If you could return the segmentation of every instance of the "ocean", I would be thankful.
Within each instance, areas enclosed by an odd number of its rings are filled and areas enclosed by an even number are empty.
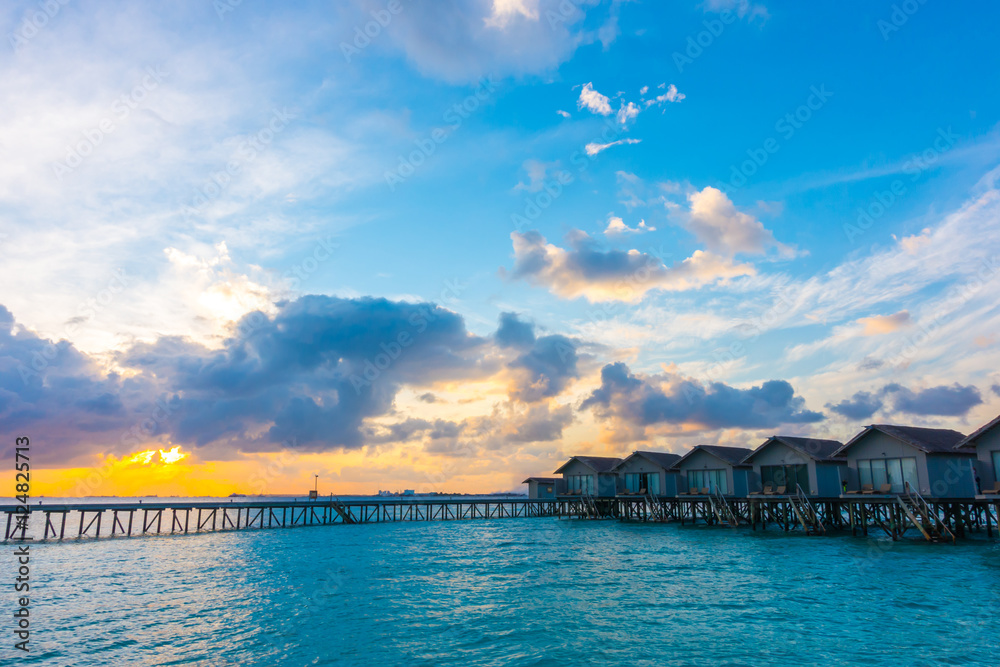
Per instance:
[[[13,651],[13,586],[4,581],[2,603],[9,630],[0,652],[2,665],[709,665],[1000,665],[1000,543],[979,538],[941,545],[845,536],[816,536],[713,527],[531,518],[468,521],[324,526],[120,539],[76,540],[31,545],[31,653]],[[12,581],[14,543],[5,543],[3,561]]]

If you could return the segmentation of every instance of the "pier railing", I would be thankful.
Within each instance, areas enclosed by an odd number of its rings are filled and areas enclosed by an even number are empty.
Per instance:
[[[952,541],[980,531],[993,538],[1000,516],[1000,499],[925,499],[915,494],[810,498],[799,487],[794,494],[738,497],[715,494],[674,497],[643,495],[609,497],[565,496],[549,499],[499,498],[405,498],[358,500],[334,500],[176,501],[40,504],[31,506],[27,522],[19,517],[24,512],[13,505],[0,505],[4,518],[4,540],[19,539],[52,540],[170,535],[236,530],[419,521],[454,521],[548,517],[691,523],[750,527],[753,531],[775,526],[788,532],[800,529],[809,534],[826,534],[830,531],[849,531],[855,535],[868,535],[870,530],[880,531],[895,540],[915,534],[929,541]]]

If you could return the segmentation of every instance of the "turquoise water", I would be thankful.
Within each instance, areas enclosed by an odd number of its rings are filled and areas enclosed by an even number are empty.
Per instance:
[[[1000,663],[1000,543],[979,540],[950,545],[888,542],[849,537],[810,537],[719,528],[543,519],[332,526],[32,545],[32,651],[30,660],[15,655],[6,629],[0,664],[105,665],[781,665],[996,665]],[[12,608],[10,586],[3,585],[4,610]]]

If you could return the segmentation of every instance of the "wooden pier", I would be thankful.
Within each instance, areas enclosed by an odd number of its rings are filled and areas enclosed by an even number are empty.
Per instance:
[[[79,503],[30,506],[29,526],[42,518],[42,540],[170,535],[253,529],[413,521],[451,521],[543,517],[714,525],[755,530],[777,529],[815,535],[849,531],[853,535],[883,534],[894,540],[912,537],[934,542],[950,542],[977,533],[992,538],[1000,527],[1000,499],[935,499],[928,501],[908,494],[888,496],[844,496],[836,498],[813,498],[795,494],[740,498],[717,495],[671,497],[623,496],[608,498],[569,496],[552,499],[429,498],[360,500],[270,500],[235,502],[223,501],[125,503]],[[0,506],[6,515],[4,541],[29,538],[15,506]]]

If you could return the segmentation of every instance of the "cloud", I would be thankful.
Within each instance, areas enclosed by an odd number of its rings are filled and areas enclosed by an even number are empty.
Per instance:
[[[96,452],[120,454],[134,452],[149,441],[206,447],[217,453],[277,451],[292,444],[301,451],[356,449],[365,444],[365,420],[391,412],[395,396],[403,385],[419,387],[442,381],[484,378],[501,370],[500,363],[484,360],[491,341],[469,334],[461,317],[434,304],[398,302],[373,298],[345,299],[323,296],[309,296],[280,304],[273,317],[258,311],[242,318],[233,337],[217,350],[173,335],[148,343],[138,343],[116,355],[112,362],[125,373],[108,373],[66,341],[53,343],[16,327],[7,308],[0,309],[0,418],[7,427],[46,441],[45,456],[63,461]],[[540,385],[546,369],[536,369],[533,380]],[[571,366],[556,370],[572,374]],[[552,387],[565,380],[553,377]],[[521,365],[531,369],[530,358]]]
[[[404,11],[397,14],[385,29],[385,39],[373,43],[385,43],[402,51],[413,67],[425,75],[453,83],[468,83],[490,74],[498,77],[549,72],[570,58],[580,46],[600,41],[606,43],[615,38],[616,8],[593,7],[590,3],[571,3],[560,0],[470,0],[462,2],[435,0],[407,0]],[[371,20],[369,3],[364,0],[354,0],[354,16],[344,16],[344,26],[362,25]],[[344,40],[349,43],[354,37],[345,30]],[[592,24],[600,24],[594,29],[588,28]]]
[[[624,100],[616,116],[617,121],[622,125],[626,125],[637,117],[641,110],[638,106],[631,102],[625,103]]]
[[[940,386],[914,391],[896,384],[890,384],[882,389],[885,394],[892,395],[894,400],[893,409],[898,412],[926,416],[962,416],[975,406],[984,403],[979,391],[974,385],[964,386],[957,383],[950,386]]]
[[[931,241],[931,232],[929,228],[924,228],[919,235],[915,235],[898,238],[898,242],[901,248],[907,253],[911,255],[916,255],[922,251]],[[893,239],[897,238],[894,234]]]
[[[638,139],[627,138],[603,144],[597,143],[587,143],[585,146],[585,150],[588,156],[594,156],[607,149],[614,146],[626,144],[637,144],[642,142]]]
[[[228,341],[221,351],[213,351],[175,338],[137,345],[120,356],[120,364],[163,379],[164,389],[180,397],[171,429],[175,439],[200,445],[222,440],[245,451],[273,451],[276,445],[290,441],[309,451],[358,448],[364,444],[361,427],[364,419],[387,413],[401,384],[426,385],[436,380],[478,376],[482,370],[478,353],[488,341],[467,333],[462,317],[430,303],[415,304],[370,298],[348,299],[320,296],[308,296],[284,304],[272,319],[259,313],[244,317],[238,330],[244,333]]]
[[[795,250],[776,241],[771,231],[767,230],[756,218],[739,211],[724,193],[713,187],[705,187],[702,191],[689,194],[690,210],[687,227],[710,251],[729,256],[739,253],[752,254],[762,254],[772,247],[776,248],[782,256],[789,257],[794,256]]]
[[[749,2],[751,0],[705,0],[704,7],[706,12],[720,13],[726,11],[736,12],[737,16],[741,18],[749,17],[750,20],[759,19],[763,22],[770,18],[767,8],[762,4]]]
[[[430,392],[427,392],[422,394],[417,397],[420,401],[427,403],[436,403],[437,399],[436,395]]]
[[[963,416],[972,408],[983,402],[979,391],[974,385],[964,386],[957,383],[950,386],[943,385],[915,391],[895,383],[889,383],[876,392],[859,391],[850,398],[835,404],[827,404],[826,408],[851,420],[866,420],[885,407],[885,400],[892,400],[891,411],[921,416]]]
[[[866,317],[857,319],[857,323],[863,326],[862,335],[867,336],[879,335],[894,332],[907,325],[911,322],[911,318],[910,314],[907,310],[903,310],[891,315]]]
[[[883,407],[883,401],[875,394],[861,391],[854,394],[850,399],[846,399],[836,404],[827,404],[826,407],[835,413],[853,420],[862,420],[870,417]]]
[[[561,335],[536,336],[533,324],[520,320],[516,313],[506,312],[500,315],[498,328],[493,338],[501,348],[511,348],[518,351],[518,356],[508,364],[511,378],[509,391],[512,398],[528,403],[558,396],[571,380],[578,377],[578,342]]]
[[[520,190],[533,193],[541,190],[544,186],[548,175],[551,169],[558,166],[558,162],[547,163],[534,159],[527,159],[522,164],[522,168],[528,178],[528,182],[520,181],[514,188],[515,191]]]
[[[119,440],[126,439],[130,445],[137,442],[128,435],[130,427],[140,424],[146,419],[141,403],[153,397],[143,379],[126,378],[116,373],[106,373],[96,362],[80,352],[70,342],[46,340],[16,324],[13,316],[6,307],[0,305],[0,420],[6,433],[29,436],[33,442],[46,444],[32,449],[40,463],[67,463],[92,452],[119,446]]]
[[[646,108],[656,105],[667,103],[674,103],[679,102],[685,99],[686,95],[679,92],[674,83],[666,87],[664,83],[657,87],[663,90],[665,87],[665,92],[652,99],[646,100],[644,102]],[[644,87],[642,91],[644,95],[648,87]]]
[[[510,393],[513,398],[529,403],[558,396],[567,386],[569,382],[579,376],[577,364],[578,359],[576,342],[562,335],[550,335],[537,338],[530,349],[526,351],[509,364],[514,380]]]
[[[525,348],[533,345],[535,341],[534,329],[531,324],[520,320],[515,312],[505,312],[500,315],[498,328],[494,336],[498,345],[505,347]]]
[[[550,244],[538,231],[513,232],[514,268],[509,274],[510,279],[522,279],[543,287],[564,298],[584,297],[590,301],[615,301],[637,302],[650,290],[658,289],[672,291],[690,290],[754,274],[754,267],[744,264],[735,264],[730,260],[700,250],[681,262],[666,266],[660,256],[636,250],[625,251],[601,248],[595,240],[581,230],[574,230],[567,237],[569,250]]]
[[[568,118],[567,119],[571,117],[571,114],[563,110],[557,110],[556,113],[564,118]]]
[[[578,108],[582,109],[586,109],[595,114],[606,116],[612,114],[609,98],[594,90],[592,83],[589,82],[583,85],[577,104]]]
[[[626,425],[645,427],[660,424],[677,426],[696,425],[705,429],[738,428],[770,428],[785,424],[813,423],[824,419],[823,414],[805,409],[805,400],[796,395],[792,386],[784,380],[772,380],[747,389],[740,389],[718,382],[704,384],[676,373],[668,373],[652,376],[637,376],[622,362],[605,365],[601,372],[601,384],[581,405],[581,410],[592,409],[600,419],[619,421]]]
[[[639,224],[634,228],[628,227],[620,217],[612,216],[609,219],[608,224],[604,232],[605,236],[620,236],[628,234],[638,234],[648,232],[656,231],[656,227],[647,226],[644,220],[641,220]]]
[[[502,29],[507,27],[511,20],[519,16],[532,21],[537,21],[539,16],[538,10],[539,0],[494,0],[491,14],[485,21],[488,26]]]

